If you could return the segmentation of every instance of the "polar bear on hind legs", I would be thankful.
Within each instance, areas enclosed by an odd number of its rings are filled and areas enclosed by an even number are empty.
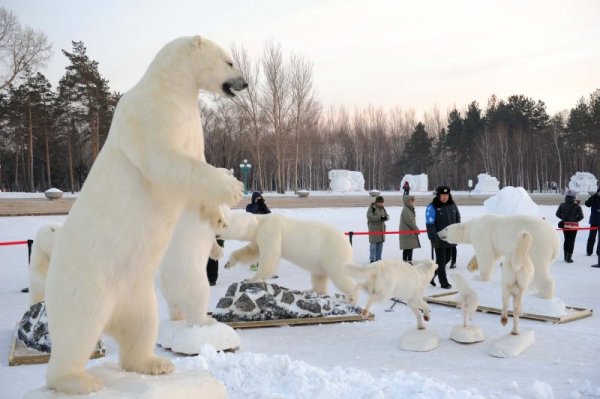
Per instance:
[[[555,284],[550,269],[560,251],[560,241],[552,226],[540,218],[523,215],[500,216],[494,215],[485,215],[466,222],[451,225],[438,233],[440,238],[450,243],[469,243],[473,245],[475,253],[468,266],[469,271],[473,272],[479,269],[481,280],[489,280],[493,269],[494,263],[503,256],[511,260],[518,247],[518,243],[521,231],[530,233],[532,241],[529,256],[534,267],[534,274],[531,286],[536,291],[539,297],[547,299],[554,297]]]
[[[184,209],[197,209],[216,228],[223,224],[220,204],[231,206],[238,203],[242,195],[242,183],[206,163],[202,130],[198,105],[199,90],[232,96],[247,85],[227,54],[211,41],[196,36],[179,38],[169,43],[160,50],[139,82],[121,98],[117,106],[106,142],[94,163],[79,196],[64,224],[53,250],[46,287],[46,299],[52,348],[47,374],[47,386],[60,392],[82,394],[101,389],[101,380],[85,372],[85,365],[103,331],[114,337],[119,346],[120,365],[124,370],[147,374],[161,374],[173,372],[174,366],[170,361],[154,355],[158,326],[158,315],[154,285],[155,273],[168,245],[175,226]]]

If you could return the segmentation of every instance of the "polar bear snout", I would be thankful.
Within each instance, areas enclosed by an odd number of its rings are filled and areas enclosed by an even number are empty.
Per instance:
[[[234,79],[230,79],[223,83],[222,88],[223,91],[227,96],[231,97],[235,97],[235,95],[234,90],[239,91],[243,90],[248,87],[248,85],[246,81],[242,78],[232,78]]]
[[[445,242],[448,237],[448,233],[447,228],[445,228],[437,233],[438,237],[443,240],[444,240]]]

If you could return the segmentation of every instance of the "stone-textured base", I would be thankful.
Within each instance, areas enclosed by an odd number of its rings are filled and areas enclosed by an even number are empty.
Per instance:
[[[426,329],[422,330],[410,330],[403,335],[400,342],[400,346],[401,350],[422,352],[434,350],[439,346],[440,342],[437,332]]]
[[[533,330],[521,331],[521,334],[517,335],[508,334],[499,339],[493,344],[488,353],[492,356],[501,358],[516,357],[522,353],[535,342],[535,335]]]
[[[450,334],[450,339],[460,343],[474,343],[484,341],[485,337],[483,331],[480,326],[470,325],[466,327],[462,325],[458,325],[453,328]]]
[[[185,320],[176,321],[164,320],[160,325],[157,342],[161,346],[174,352],[192,355],[200,353],[203,345],[207,344],[213,347],[218,351],[230,350],[237,349],[240,345],[241,339],[232,327],[222,323],[218,323],[208,326],[188,326]]]
[[[88,371],[102,380],[104,387],[101,391],[88,395],[96,399],[133,399],[137,398],[144,399],[189,399],[206,398],[217,399],[226,398],[226,390],[224,386],[207,372],[201,371],[176,372],[169,375],[151,376],[128,372],[121,370],[118,365],[111,363],[105,363]],[[62,394],[46,388],[40,388],[24,395],[24,399],[61,399],[70,398],[79,399],[87,396]]]

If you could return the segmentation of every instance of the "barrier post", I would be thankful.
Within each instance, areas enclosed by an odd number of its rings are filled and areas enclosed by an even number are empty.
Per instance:
[[[353,241],[353,237],[354,233],[355,232],[351,231],[347,234],[349,235],[349,240],[352,247]]]
[[[33,241],[32,239],[28,239],[27,241],[28,251],[28,263],[30,263],[30,261],[32,250]]]

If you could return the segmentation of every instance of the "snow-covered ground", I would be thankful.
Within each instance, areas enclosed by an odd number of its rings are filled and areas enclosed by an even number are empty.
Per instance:
[[[460,310],[431,304],[432,318],[427,327],[439,335],[442,345],[430,352],[410,352],[399,349],[398,344],[403,333],[414,328],[414,316],[404,305],[396,305],[393,312],[385,312],[391,301],[372,306],[375,321],[308,326],[237,330],[242,345],[236,353],[217,353],[207,347],[200,356],[182,357],[157,348],[157,352],[174,359],[179,373],[207,370],[226,386],[229,398],[533,398],[600,398],[600,320],[597,315],[565,324],[558,324],[522,319],[520,328],[535,330],[535,343],[518,358],[493,358],[487,353],[493,341],[509,333],[512,323],[501,327],[499,315],[476,313],[473,323],[482,327],[486,341],[464,346],[448,339],[451,329],[462,321]],[[27,392],[44,384],[45,365],[8,367],[8,354],[15,325],[27,308],[27,295],[19,292],[27,283],[27,248],[22,246],[0,246],[0,398],[20,398]],[[580,232],[577,237],[573,264],[563,263],[562,256],[553,266],[557,296],[568,305],[596,310],[600,309],[600,269],[588,267],[598,259],[585,256],[585,243],[588,233]],[[344,231],[366,231],[365,208],[329,208],[325,209],[272,209],[292,217],[325,221]],[[0,242],[32,239],[38,228],[45,223],[64,221],[64,216],[0,217]],[[222,261],[217,284],[212,290],[210,309],[214,307],[229,285],[253,275],[247,266],[224,271]],[[305,271],[284,261],[279,268],[277,284],[304,290],[310,286],[310,277]],[[497,299],[496,307],[500,305],[499,270],[495,271],[492,282],[472,284],[482,298]],[[368,236],[354,236],[355,259],[363,264],[368,261]],[[465,266],[474,252],[468,244],[458,248],[458,272],[472,279]],[[383,258],[401,258],[397,236],[388,236],[383,250]],[[106,337],[107,358],[88,362],[90,366],[106,362],[118,363],[116,344]],[[459,207],[464,220],[484,214],[483,206]],[[389,230],[397,230],[401,207],[387,207],[390,214]],[[556,227],[555,206],[540,206],[540,214]],[[430,246],[425,236],[421,236],[422,248],[415,251],[415,259],[430,257]],[[225,245],[225,260],[230,252],[242,246],[243,242],[227,241]],[[159,293],[160,318],[167,318],[167,307]],[[416,207],[419,227],[424,227],[424,207]],[[442,293],[443,289],[428,287],[428,294]],[[535,299],[527,295],[523,304],[533,303]],[[367,297],[361,296],[358,304],[364,304]],[[590,209],[584,207],[586,221]]]

